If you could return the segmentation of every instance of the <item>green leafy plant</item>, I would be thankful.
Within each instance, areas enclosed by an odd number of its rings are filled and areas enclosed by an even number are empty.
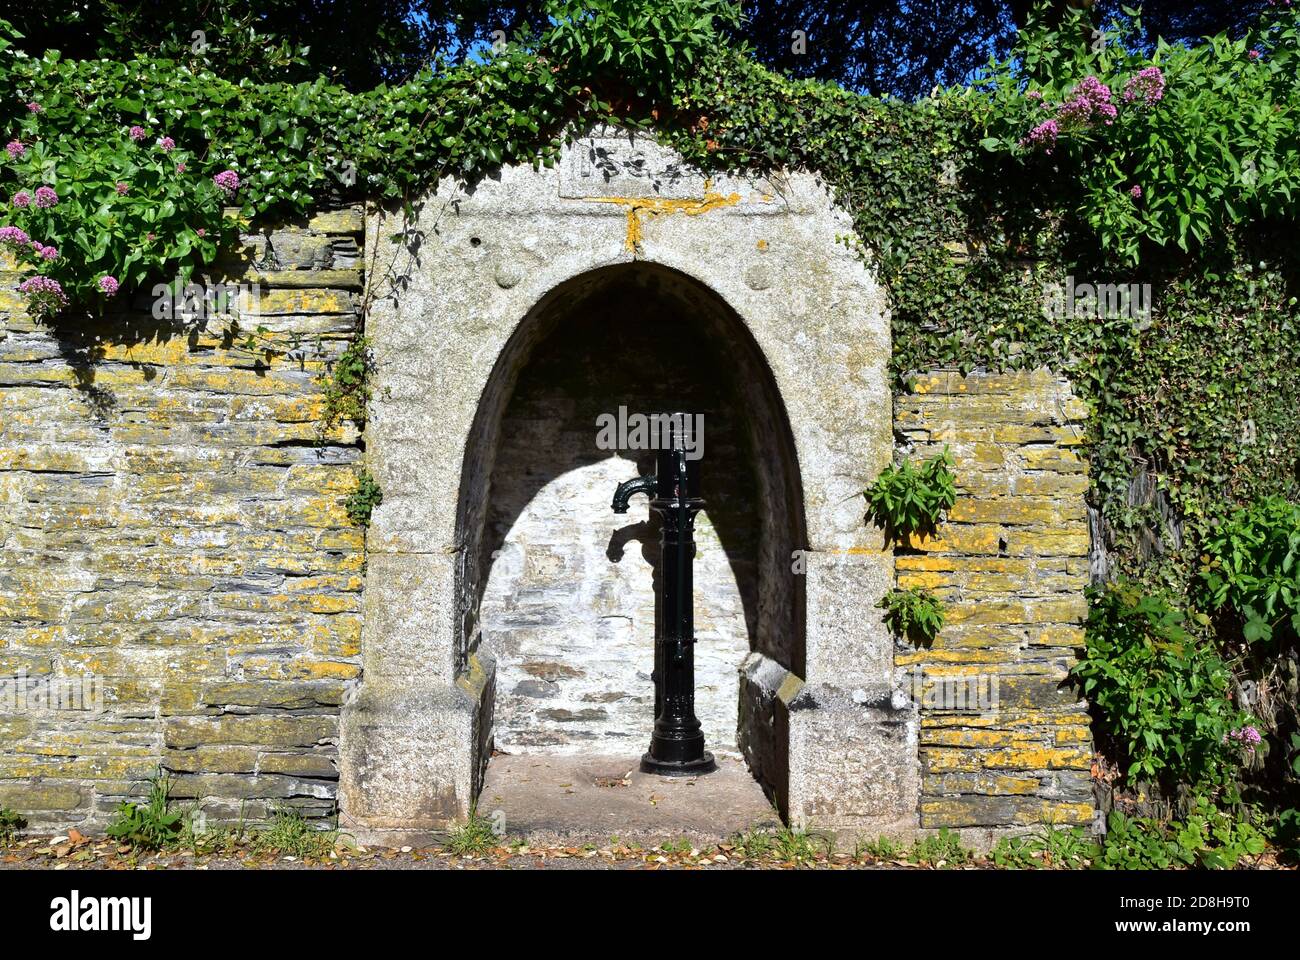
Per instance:
[[[27,821],[13,809],[5,807],[0,807],[0,846],[11,844],[19,831],[26,827]]]
[[[1089,866],[1100,854],[1100,846],[1087,836],[1082,827],[1060,828],[1046,827],[1038,834],[1000,838],[989,854],[997,867],[1023,869],[1045,868],[1078,869]]]
[[[896,589],[884,596],[877,606],[884,609],[886,622],[897,637],[906,639],[918,645],[930,645],[943,627],[945,619],[944,607],[940,601],[923,588]]]
[[[465,822],[457,825],[450,830],[444,845],[446,850],[457,856],[481,856],[503,843],[501,838],[497,836],[491,820],[479,815],[476,808],[471,808],[469,815]]]
[[[1143,241],[1160,246],[1202,244],[1251,217],[1276,215],[1300,187],[1300,168],[1295,161],[1300,95],[1294,85],[1299,37],[1292,12],[1264,16],[1250,34],[1235,39],[1219,36],[1190,47],[1159,43],[1149,56],[1135,36],[1141,25],[1133,20],[1108,26],[1106,45],[1087,43],[1092,27],[1082,10],[1074,10],[1054,27],[1041,20],[1024,31],[1017,54],[987,79],[993,91],[986,148],[1037,162],[1047,158],[1071,179],[1073,209],[1110,251],[1137,263]],[[1194,165],[1197,172],[1195,189],[1178,173]]]
[[[951,469],[954,461],[946,446],[941,453],[924,461],[918,468],[909,461],[886,468],[864,493],[871,517],[893,538],[932,532],[942,516],[956,502],[956,481]]]
[[[362,336],[353,341],[332,363],[324,380],[324,401],[320,425],[322,436],[344,420],[350,420],[359,426],[364,425],[366,417],[366,405],[370,398],[369,377],[373,366],[371,344],[368,338]]]
[[[123,288],[132,289],[151,277],[186,282],[195,266],[214,261],[219,245],[233,235],[233,223],[223,218],[223,206],[238,190],[223,190],[189,151],[179,148],[164,127],[122,126],[93,141],[68,142],[45,133],[45,107],[27,112],[11,145],[7,178],[12,185],[10,230],[20,230],[6,246],[46,284],[44,296],[32,296],[33,277],[23,283],[38,313],[52,314],[71,301],[106,305]],[[237,175],[222,171],[221,183],[237,183]]]
[[[338,830],[321,828],[306,819],[298,809],[286,806],[275,810],[269,823],[252,835],[252,848],[259,853],[292,856],[300,858],[320,859],[328,856],[335,846],[339,838]]]
[[[184,828],[184,812],[172,808],[170,801],[171,777],[159,771],[148,782],[149,788],[146,802],[142,805],[125,801],[119,805],[115,817],[106,830],[108,837],[144,850],[157,850],[168,846],[179,840]]]
[[[1278,497],[1266,497],[1248,506],[1236,508],[1210,535],[1206,541],[1201,573],[1209,605],[1216,609],[1230,607],[1242,620],[1244,638],[1251,643],[1272,640],[1280,626],[1293,638],[1300,635],[1300,505]]]
[[[1205,802],[1199,802],[1187,820],[1164,823],[1153,818],[1131,817],[1114,810],[1108,817],[1108,829],[1100,856],[1093,865],[1100,869],[1163,869],[1197,866],[1209,869],[1231,869],[1246,858],[1262,854],[1268,846],[1264,836],[1251,822],[1235,819]]]
[[[855,854],[855,859],[866,857],[876,860],[889,861],[900,859],[907,852],[907,848],[899,841],[887,836],[881,836],[874,839],[866,839],[859,842]]]
[[[909,854],[909,859],[915,864],[933,867],[950,867],[961,866],[974,860],[974,852],[963,846],[958,835],[945,827],[940,830],[916,839]]]
[[[1118,811],[1113,811],[1107,818],[1107,830],[1101,856],[1094,865],[1098,869],[1148,870],[1190,866],[1195,864],[1195,851],[1180,846],[1156,820],[1147,818],[1130,817]]]
[[[345,507],[351,524],[362,527],[368,527],[373,510],[383,502],[382,490],[369,472],[363,469],[358,475],[356,488],[345,500]]]
[[[1148,594],[1135,585],[1122,583],[1091,591],[1085,653],[1074,669],[1085,695],[1095,704],[1097,721],[1114,740],[1128,762],[1128,775],[1193,784],[1223,784],[1240,761],[1229,735],[1246,725],[1249,718],[1234,707],[1230,698],[1231,671],[1209,644],[1200,643],[1184,629],[1185,618],[1161,593]]]

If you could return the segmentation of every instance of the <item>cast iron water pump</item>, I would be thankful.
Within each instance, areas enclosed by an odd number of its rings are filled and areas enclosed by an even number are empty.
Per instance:
[[[642,771],[673,776],[698,775],[715,769],[714,757],[704,749],[704,736],[694,710],[694,650],[693,599],[694,517],[705,505],[700,496],[700,458],[689,458],[684,430],[696,421],[690,414],[667,414],[669,443],[661,443],[656,458],[656,473],[620,483],[612,501],[614,513],[627,514],[630,496],[642,492],[650,496],[649,506],[661,516],[661,613],[655,644],[653,681],[655,685],[655,723],[649,751],[642,756]]]

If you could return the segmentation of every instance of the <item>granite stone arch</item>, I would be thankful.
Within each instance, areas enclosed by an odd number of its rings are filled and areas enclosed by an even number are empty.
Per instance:
[[[892,458],[889,320],[884,290],[844,240],[852,225],[814,174],[710,180],[646,137],[603,129],[568,146],[556,168],[509,167],[471,187],[445,180],[407,222],[397,210],[372,210],[367,222],[367,329],[377,366],[366,438],[368,463],[385,494],[368,531],[362,677],[344,704],[340,748],[340,807],[344,823],[359,836],[419,835],[465,815],[477,794],[491,744],[494,664],[477,642],[476,538],[487,493],[474,488],[490,471],[492,410],[508,386],[527,319],[568,290],[615,267],[656,271],[722,304],[742,324],[787,421],[803,518],[798,556],[785,559],[790,577],[801,576],[798,656],[781,652],[780,644],[752,652],[742,669],[741,742],[751,768],[793,824],[872,831],[915,828],[919,785],[916,707],[897,685],[893,643],[875,603],[893,584],[893,556],[864,522],[860,492]]]

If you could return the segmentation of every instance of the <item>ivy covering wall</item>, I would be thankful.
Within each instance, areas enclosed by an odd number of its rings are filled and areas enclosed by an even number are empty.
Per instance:
[[[1122,32],[1098,49],[1073,22],[1025,31],[1015,55],[971,85],[909,103],[865,97],[828,84],[782,78],[719,39],[718,27],[736,15],[729,3],[603,1],[557,4],[551,31],[455,69],[428,71],[405,85],[353,94],[322,80],[307,84],[229,82],[193,60],[72,61],[24,56],[21,39],[0,20],[0,190],[6,203],[0,241],[29,272],[21,287],[32,310],[70,323],[83,314],[114,314],[128,293],[162,280],[182,282],[237,234],[230,204],[247,217],[302,215],[326,199],[413,203],[445,175],[472,181],[509,162],[553,163],[562,136],[601,120],[656,128],[693,162],[710,169],[819,170],[856,223],[850,243],[877,269],[892,298],[896,389],[908,392],[914,372],[942,366],[995,371],[1049,367],[1068,374],[1089,406],[1086,446],[1097,526],[1096,579],[1127,587],[1097,595],[1081,679],[1095,703],[1112,705],[1095,719],[1122,784],[1147,779],[1172,800],[1189,784],[1229,804],[1253,797],[1276,811],[1296,807],[1296,639],[1300,601],[1300,403],[1295,195],[1300,188],[1300,32],[1295,11],[1281,3],[1245,39],[1131,52]],[[1196,695],[1215,699],[1214,725],[1173,733],[1168,703],[1137,703],[1139,691],[1206,676]],[[1138,654],[1164,644],[1192,645],[1212,662],[1153,663]],[[1099,284],[1125,295],[1105,308],[1086,297]],[[1198,770],[1173,762],[1189,751],[1183,736],[1198,738]]]

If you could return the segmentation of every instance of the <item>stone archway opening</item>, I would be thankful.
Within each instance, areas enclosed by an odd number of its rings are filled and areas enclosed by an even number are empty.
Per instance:
[[[744,749],[755,777],[777,798],[781,746],[758,712],[742,709],[742,666],[753,653],[793,666],[803,659],[803,580],[791,573],[791,557],[805,546],[797,460],[786,416],[770,372],[743,324],[718,296],[682,273],[644,262],[604,267],[572,279],[547,295],[529,312],[504,349],[485,388],[468,445],[460,499],[458,538],[468,551],[462,595],[469,606],[471,641],[497,664],[492,736],[497,755],[607,758],[593,770],[615,773],[618,757],[634,761],[648,743],[653,720],[653,641],[657,625],[658,526],[642,502],[629,515],[614,515],[609,501],[618,482],[653,470],[653,450],[609,448],[610,425],[637,415],[682,408],[703,416],[705,507],[696,525],[696,706],[710,750],[736,762]]]
[[[731,412],[733,423],[705,433],[732,434],[733,476],[754,481],[722,488],[727,473],[705,473],[705,496],[718,498],[714,545],[704,544],[717,599],[697,590],[697,610],[717,618],[718,677],[746,647],[735,697],[719,696],[709,735],[713,746],[725,744],[734,701],[736,750],[791,824],[874,832],[912,829],[918,818],[919,769],[917,708],[900,685],[893,642],[877,604],[893,583],[893,554],[863,522],[860,492],[893,456],[888,305],[868,263],[843,241],[853,226],[816,174],[786,171],[764,178],[704,175],[646,135],[602,128],[574,140],[553,170],[515,165],[471,186],[448,180],[412,209],[373,209],[367,223],[367,333],[374,347],[375,375],[366,431],[366,463],[385,494],[368,530],[361,676],[342,704],[339,741],[341,821],[358,836],[393,841],[441,828],[492,802],[483,785],[495,730],[538,733],[524,706],[523,669],[524,659],[584,670],[582,678],[534,665],[538,679],[578,698],[545,718],[556,741],[531,747],[569,749],[577,732],[598,740],[619,732],[620,710],[649,722],[634,699],[649,694],[648,678],[632,690],[631,659],[595,663],[597,654],[622,642],[598,616],[577,617],[588,646],[550,659],[522,646],[530,611],[544,623],[593,605],[612,574],[646,591],[644,539],[624,530],[620,542],[604,484],[633,476],[640,465],[593,452],[595,419],[556,373],[548,389],[562,416],[531,417],[527,397],[547,398],[546,357],[569,357],[558,369],[581,370],[583,343],[565,343],[566,330],[584,329],[619,357],[604,375],[604,412],[616,412],[628,345],[657,317],[675,315],[691,346],[700,399]],[[532,540],[535,563],[560,564],[585,542],[580,571],[530,569],[511,543]],[[614,319],[582,327],[581,303],[592,313],[641,310],[624,343]],[[644,609],[624,647],[648,654],[653,633]],[[556,462],[521,480],[538,455],[516,441],[533,429],[533,447]],[[634,595],[606,599],[615,620],[637,610]],[[580,699],[601,690],[633,701],[618,707]],[[568,531],[563,551],[545,543],[547,524]],[[573,527],[588,511],[605,527],[595,532]],[[554,424],[589,417],[584,431],[559,432]],[[529,644],[555,643],[558,633],[533,630]],[[627,728],[632,756],[644,749],[641,732]],[[536,589],[521,605],[512,576]],[[725,488],[741,520],[728,521]]]

